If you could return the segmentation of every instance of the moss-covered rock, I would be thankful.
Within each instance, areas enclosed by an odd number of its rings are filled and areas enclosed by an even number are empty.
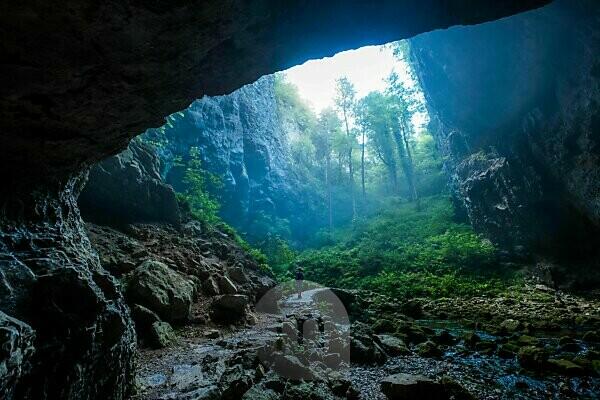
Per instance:
[[[545,363],[548,359],[548,355],[545,350],[538,348],[534,346],[524,346],[519,350],[518,355],[518,359],[522,367],[526,369],[533,370],[538,370],[542,369]]]
[[[549,369],[557,373],[562,375],[573,376],[580,376],[585,374],[585,369],[581,366],[571,361],[564,359],[549,359],[547,362]]]

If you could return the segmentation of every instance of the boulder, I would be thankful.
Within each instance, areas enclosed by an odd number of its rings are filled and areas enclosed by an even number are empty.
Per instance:
[[[236,400],[241,398],[250,388],[252,386],[254,371],[250,370],[245,370],[242,365],[238,364],[225,370],[220,380],[219,385],[222,389],[222,393],[219,399],[228,400]]]
[[[145,307],[138,304],[134,304],[131,308],[131,315],[134,322],[138,339],[143,340],[141,341],[151,340],[152,326],[155,322],[160,322],[159,316],[154,312]]]
[[[148,335],[148,341],[151,346],[155,348],[163,348],[168,346],[176,340],[176,336],[170,324],[166,322],[158,321],[152,324],[150,331]]]
[[[395,356],[402,355],[410,353],[410,352],[405,343],[400,339],[396,337],[389,335],[376,335],[375,338],[377,342],[386,353],[391,356]]]
[[[578,365],[571,361],[564,359],[549,359],[547,362],[549,369],[559,374],[569,376],[581,376],[585,374],[585,370],[582,366]]]
[[[423,357],[441,357],[443,354],[442,350],[432,341],[428,341],[421,343],[416,346],[416,350],[419,355]]]
[[[249,301],[248,297],[244,295],[232,294],[227,294],[216,297],[211,304],[211,315],[214,320],[222,322],[233,322],[237,321],[246,315]]]
[[[202,288],[204,293],[209,296],[213,296],[221,294],[220,293],[219,287],[213,277],[208,277],[202,284]]]
[[[548,354],[542,349],[532,346],[524,346],[519,350],[518,355],[518,359],[522,367],[528,369],[534,370],[538,370],[542,369],[545,363],[548,359]]]
[[[239,291],[238,290],[236,286],[229,278],[225,276],[221,276],[219,279],[219,286],[221,293],[226,294],[235,294]]]
[[[310,380],[314,379],[314,374],[312,370],[301,362],[297,357],[292,355],[276,354],[274,358],[273,370],[283,377],[295,380]]]
[[[350,356],[351,362],[361,364],[383,364],[386,360],[386,356],[382,349],[371,339],[366,337],[353,337],[350,341]]]
[[[229,277],[239,284],[244,284],[248,283],[249,280],[242,267],[233,267],[228,270]]]
[[[128,297],[131,301],[144,306],[157,313],[163,320],[171,322],[180,322],[185,321],[189,318],[194,292],[194,287],[191,281],[162,263],[157,261],[149,260],[137,267],[129,281],[127,292]]]
[[[381,381],[381,391],[391,400],[413,400],[417,399],[438,400],[447,400],[448,398],[442,385],[422,375],[401,374],[390,375]]]

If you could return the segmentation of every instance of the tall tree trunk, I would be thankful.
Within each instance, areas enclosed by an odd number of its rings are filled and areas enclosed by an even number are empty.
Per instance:
[[[326,161],[326,165],[325,176],[327,192],[328,202],[328,216],[329,230],[330,234],[333,233],[333,228],[332,205],[332,197],[330,177],[329,178],[330,172],[330,158],[331,157],[327,156]]]
[[[347,115],[347,111],[344,107],[343,113],[346,131],[349,142],[348,153],[349,174],[350,180],[350,187],[352,203],[352,217],[353,221],[355,220],[357,215],[356,208],[356,200],[354,184],[354,172],[352,160],[352,142],[349,127]]]
[[[417,204],[417,208],[420,209],[420,201],[416,187],[416,179],[414,171],[414,164],[411,150],[407,135],[407,127],[403,124],[402,135],[403,141],[405,146],[407,159],[408,163],[407,162],[410,177],[409,182],[409,187],[412,193],[411,195],[413,199]],[[404,120],[403,123],[406,123]]]
[[[367,201],[366,200],[365,178],[365,144],[365,132],[363,128],[362,133],[362,139],[361,160],[361,174],[362,192],[363,202]]]
[[[394,137],[397,147],[402,169],[406,177],[409,193],[409,199],[412,201],[417,201],[417,206],[420,206],[415,184],[414,173],[414,169],[412,161],[412,156],[409,145],[408,140],[405,136],[405,131],[403,126],[400,124],[393,130],[394,134]]]

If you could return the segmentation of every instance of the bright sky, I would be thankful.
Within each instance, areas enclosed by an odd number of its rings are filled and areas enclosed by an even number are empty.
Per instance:
[[[395,59],[391,47],[381,46],[368,46],[359,49],[342,52],[337,54],[332,57],[309,61],[301,65],[293,67],[285,71],[287,81],[297,86],[301,97],[305,99],[317,113],[329,106],[333,106],[333,100],[335,96],[335,80],[340,77],[345,76],[354,84],[357,94],[357,98],[363,97],[373,90],[383,91],[385,87],[384,79],[394,70],[404,78],[411,87],[413,83],[407,75],[407,63]],[[414,121],[416,126],[422,125],[425,121],[425,116],[418,116]]]

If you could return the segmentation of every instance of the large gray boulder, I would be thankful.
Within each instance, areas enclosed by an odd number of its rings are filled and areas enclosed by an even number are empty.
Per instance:
[[[182,275],[158,261],[148,260],[138,266],[129,280],[127,292],[129,300],[150,309],[158,314],[163,320],[171,322],[181,322],[187,320],[189,317],[195,290],[193,283]]]
[[[212,308],[211,312],[213,320],[224,322],[234,322],[239,320],[245,316],[247,312],[247,306],[249,302],[248,296],[236,294],[228,294],[217,297],[213,301],[211,306]]]

